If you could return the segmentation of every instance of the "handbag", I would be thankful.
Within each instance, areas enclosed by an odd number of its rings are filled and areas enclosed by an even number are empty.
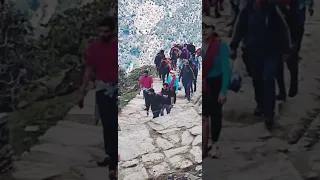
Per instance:
[[[242,78],[240,74],[241,73],[238,73],[234,72],[234,60],[232,63],[232,71],[230,81],[230,83],[228,87],[229,90],[235,92],[235,93],[239,92],[242,86]]]

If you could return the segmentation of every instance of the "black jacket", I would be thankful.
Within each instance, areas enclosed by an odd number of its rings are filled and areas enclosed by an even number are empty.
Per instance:
[[[234,34],[230,44],[230,49],[236,50],[241,40],[245,37],[245,44],[254,51],[260,51],[264,53],[291,54],[291,40],[290,31],[287,23],[279,7],[274,4],[269,4],[264,6],[261,10],[257,10],[256,5],[256,1],[251,1],[246,4],[246,5],[241,11],[235,25]]]
[[[161,110],[161,109],[163,106],[164,98],[163,96],[158,94],[153,94],[155,95],[148,95],[147,100],[148,101],[147,105],[146,109],[147,107],[147,112],[148,110],[149,112],[150,106],[152,111],[157,111]]]

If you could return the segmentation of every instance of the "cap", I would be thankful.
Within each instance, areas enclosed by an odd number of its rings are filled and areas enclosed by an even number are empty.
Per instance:
[[[147,91],[153,93],[156,91],[152,88],[151,88]]]

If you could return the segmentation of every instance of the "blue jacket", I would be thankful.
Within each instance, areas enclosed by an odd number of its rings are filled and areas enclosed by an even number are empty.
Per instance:
[[[179,87],[179,79],[177,76],[173,85],[176,89],[174,90],[177,91],[178,91]],[[172,78],[170,75],[168,78],[168,84],[171,84],[172,80]]]

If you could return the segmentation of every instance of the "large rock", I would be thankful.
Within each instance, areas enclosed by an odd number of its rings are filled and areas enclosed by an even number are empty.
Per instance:
[[[122,169],[120,170],[118,175],[119,179],[128,180],[145,180],[149,178],[149,176],[146,170],[142,165],[139,165],[135,167]]]
[[[154,150],[155,148],[153,144],[153,140],[150,136],[149,131],[145,125],[134,125],[129,127],[125,130],[123,130],[119,131],[118,136],[118,144],[119,154],[121,154],[121,160],[125,161],[133,159],[139,156],[150,152]]]

